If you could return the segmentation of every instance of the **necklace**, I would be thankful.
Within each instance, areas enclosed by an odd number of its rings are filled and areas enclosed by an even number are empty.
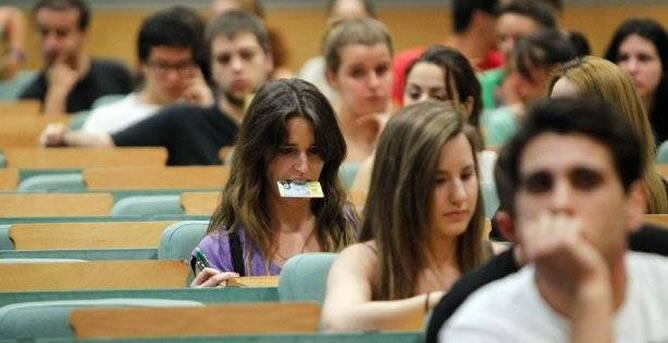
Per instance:
[[[295,255],[304,253],[307,245],[308,243],[311,239],[313,235],[314,231],[315,228],[312,228],[309,233],[308,235],[302,244],[301,249],[299,249],[299,252]],[[287,258],[280,253],[278,247],[277,247],[275,255],[282,263],[288,262],[287,261],[291,256],[287,257]]]
[[[449,270],[444,270],[442,265],[439,265],[433,255],[429,254],[428,261],[429,261],[428,265],[425,269],[424,274],[426,276],[431,274],[431,282],[429,282],[428,277],[425,281],[428,283],[433,283],[439,286],[439,289],[448,288],[453,282],[455,278],[450,272],[455,272],[455,270],[450,270],[446,267]]]

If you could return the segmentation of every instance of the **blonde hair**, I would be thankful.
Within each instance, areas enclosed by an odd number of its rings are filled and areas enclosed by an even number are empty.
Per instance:
[[[641,159],[643,164],[644,173],[642,178],[648,195],[648,212],[653,214],[668,213],[668,199],[662,178],[656,171],[654,167],[656,155],[656,148],[654,136],[647,114],[643,107],[642,102],[630,77],[615,64],[599,57],[588,56],[565,65],[553,75],[548,88],[550,94],[555,84],[562,76],[575,84],[580,96],[592,96],[600,99],[609,105],[614,110],[623,115],[629,122],[639,141],[642,153]]]

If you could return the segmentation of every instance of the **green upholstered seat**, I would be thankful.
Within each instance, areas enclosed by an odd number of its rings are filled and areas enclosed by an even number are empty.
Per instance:
[[[334,253],[306,253],[294,256],[287,261],[283,267],[279,277],[279,284],[278,288],[280,301],[315,301],[321,304],[324,300],[326,288],[327,277],[330,267],[338,255]]]
[[[149,307],[172,306],[204,306],[203,303],[187,300],[151,299],[131,299],[122,298],[116,299],[73,300],[57,301],[46,301],[11,304],[0,308],[0,339],[27,339],[45,337],[70,337],[74,336],[69,324],[69,317],[72,309],[91,307]]]
[[[173,224],[168,227],[163,231],[158,251],[158,259],[168,259],[189,260],[193,250],[205,235],[209,222],[200,220],[194,221],[184,221]]]

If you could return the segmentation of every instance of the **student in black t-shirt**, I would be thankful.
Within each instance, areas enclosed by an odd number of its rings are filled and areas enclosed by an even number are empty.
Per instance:
[[[115,61],[90,58],[84,51],[90,17],[90,11],[87,4],[82,0],[41,0],[34,6],[32,11],[40,34],[40,45],[45,67],[37,77],[19,96],[24,99],[38,99],[43,102],[42,111],[46,114],[72,113],[90,108],[95,100],[102,96],[112,94],[127,94],[132,90],[133,84],[131,74],[124,65]]]
[[[260,19],[253,15],[239,11],[232,11],[213,20],[207,28],[207,41],[211,54],[211,67],[212,77],[217,89],[217,101],[213,106],[204,108],[193,105],[178,105],[164,109],[159,113],[113,135],[70,132],[61,137],[60,128],[53,126],[46,129],[41,138],[41,144],[45,146],[57,146],[61,145],[99,147],[126,146],[165,146],[169,153],[168,165],[217,164],[221,162],[218,156],[219,149],[233,144],[249,98],[267,79],[272,69],[272,62],[269,50],[269,41],[266,30]]]

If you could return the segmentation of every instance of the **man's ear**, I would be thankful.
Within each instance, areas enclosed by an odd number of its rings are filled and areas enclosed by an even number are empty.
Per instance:
[[[467,115],[467,119],[471,117],[474,105],[474,100],[473,96],[468,96],[466,100],[463,104],[465,110]]]
[[[326,69],[325,74],[327,80],[330,85],[333,88],[338,91],[339,89],[338,84],[338,80],[336,74],[336,73],[328,69]]]
[[[495,222],[501,234],[504,238],[510,242],[516,243],[517,240],[514,223],[512,218],[508,212],[504,210],[498,210],[494,216]]]
[[[647,194],[645,184],[639,180],[635,180],[629,187],[627,197],[627,223],[626,228],[627,232],[633,232],[639,229],[644,220],[644,214],[646,214],[648,209]]]
[[[270,50],[267,50],[265,53],[265,64],[267,72],[267,76],[268,74],[271,78],[272,73],[273,75],[274,67],[274,63],[272,54]]]

